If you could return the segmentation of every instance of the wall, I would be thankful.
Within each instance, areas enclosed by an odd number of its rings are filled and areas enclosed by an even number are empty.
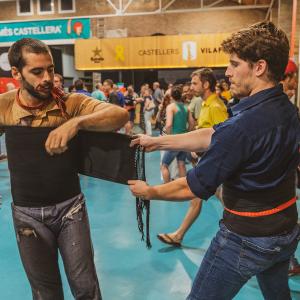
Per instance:
[[[113,17],[104,19],[104,30],[109,30],[121,28],[126,28],[127,30],[128,36],[148,36],[157,33],[162,33],[168,35],[188,34],[199,33],[230,32],[235,31],[252,23],[257,22],[263,19],[265,15],[265,12],[260,10],[239,10],[237,11],[227,11],[225,13],[221,11],[205,12],[184,13],[180,13],[157,15],[143,16]],[[97,32],[96,28],[92,27],[93,36],[97,36]],[[95,26],[95,22],[91,24]]]
[[[292,5],[293,1],[291,0],[283,0],[285,1],[280,0],[279,2],[278,0],[278,11],[279,9],[278,16],[278,21],[277,25],[286,32],[287,35],[290,41],[292,25]]]
[[[234,31],[255,22],[262,20],[265,16],[266,10],[243,10],[221,11],[167,14],[138,16],[121,17],[94,18],[92,21],[92,28],[93,36],[100,37],[103,35],[103,30],[120,29],[127,29],[128,36],[137,36],[150,35],[159,32],[166,34],[178,34],[220,32]],[[115,10],[103,0],[76,0],[76,13],[66,14],[58,14],[58,1],[54,0],[54,7],[55,13],[47,15],[37,15],[37,1],[34,0],[34,15],[30,16],[16,16],[16,1],[8,1],[0,2],[0,8],[2,13],[0,15],[0,21],[15,20],[25,21],[35,19],[51,19],[94,15],[113,14]],[[169,9],[188,8],[196,8],[199,3],[193,0],[186,0],[184,1],[175,1]],[[158,9],[158,1],[150,0],[142,3],[151,11]],[[141,7],[140,1],[133,1],[133,4],[129,7],[128,11],[133,13],[139,11]],[[164,5],[170,1],[164,0]],[[119,1],[111,1],[115,3]]]

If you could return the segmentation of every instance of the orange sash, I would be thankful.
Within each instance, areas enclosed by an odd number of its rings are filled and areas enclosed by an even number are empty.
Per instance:
[[[278,213],[279,212],[284,210],[292,205],[296,202],[297,197],[294,197],[288,201],[276,207],[271,209],[258,212],[242,212],[229,209],[225,207],[224,209],[229,212],[236,215],[246,217],[259,217],[266,216]]]

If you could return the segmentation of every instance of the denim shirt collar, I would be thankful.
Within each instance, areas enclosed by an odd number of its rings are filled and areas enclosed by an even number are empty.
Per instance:
[[[246,97],[240,100],[240,102],[232,107],[231,110],[231,116],[235,116],[241,113],[246,110],[251,108],[271,98],[282,95],[283,91],[283,87],[282,84],[279,84],[275,86],[274,87],[263,90],[251,96]]]

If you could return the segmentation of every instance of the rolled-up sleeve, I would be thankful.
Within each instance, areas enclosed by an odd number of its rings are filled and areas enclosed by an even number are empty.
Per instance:
[[[229,120],[214,127],[215,131],[212,137],[211,145],[206,153],[202,157],[197,165],[187,173],[187,182],[192,192],[199,198],[206,200],[214,194],[218,186],[222,184],[226,180],[237,173],[243,162],[249,158],[252,147],[251,143],[245,134],[236,126],[234,126]]]
[[[82,94],[75,93],[71,94],[66,102],[67,110],[68,114],[74,117],[78,116],[90,114],[97,110],[104,108],[107,104],[105,102],[97,100],[91,97],[87,96],[83,94]]]

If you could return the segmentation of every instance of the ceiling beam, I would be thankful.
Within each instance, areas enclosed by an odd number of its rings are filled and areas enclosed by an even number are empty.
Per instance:
[[[166,11],[176,0],[171,0],[166,6],[162,8],[162,11]]]
[[[265,20],[269,20],[270,15],[274,4],[275,0],[272,0],[269,7],[267,12],[266,15]]]
[[[217,0],[219,1],[215,1],[215,2],[211,4],[206,6],[207,7],[213,7],[217,5],[222,2],[224,2],[224,0]]]
[[[122,10],[123,15],[131,4],[132,4],[133,0],[129,0],[125,6]]]
[[[162,8],[162,0],[159,0],[159,7],[155,10],[147,10],[145,7],[144,11],[131,12],[127,12],[128,8],[132,4],[133,0],[128,0],[122,11],[122,6],[118,7],[110,0],[105,1],[113,8],[114,12],[108,14],[90,15],[84,15],[79,17],[84,18],[106,18],[120,16],[132,16],[155,15],[165,14],[182,13],[202,12],[217,11],[244,10],[255,9],[268,10],[269,14],[271,11],[270,7],[272,7],[274,3],[274,0],[271,1],[273,2],[269,5],[264,5],[260,4],[254,5],[243,5],[221,6],[217,6],[216,0],[213,7],[206,6],[204,5],[205,1],[201,0],[202,1],[198,3],[200,7],[196,8],[169,9],[168,8],[177,0],[170,0],[166,6]],[[19,18],[14,20],[10,20],[0,21],[0,23],[11,23],[20,22]],[[80,16],[65,17],[57,18],[55,19],[76,19]],[[37,21],[40,19],[36,18],[37,19],[28,19],[25,21]]]
[[[109,5],[115,10],[116,14],[118,13],[118,8],[114,5],[115,4],[110,1],[112,0],[106,0]]]

